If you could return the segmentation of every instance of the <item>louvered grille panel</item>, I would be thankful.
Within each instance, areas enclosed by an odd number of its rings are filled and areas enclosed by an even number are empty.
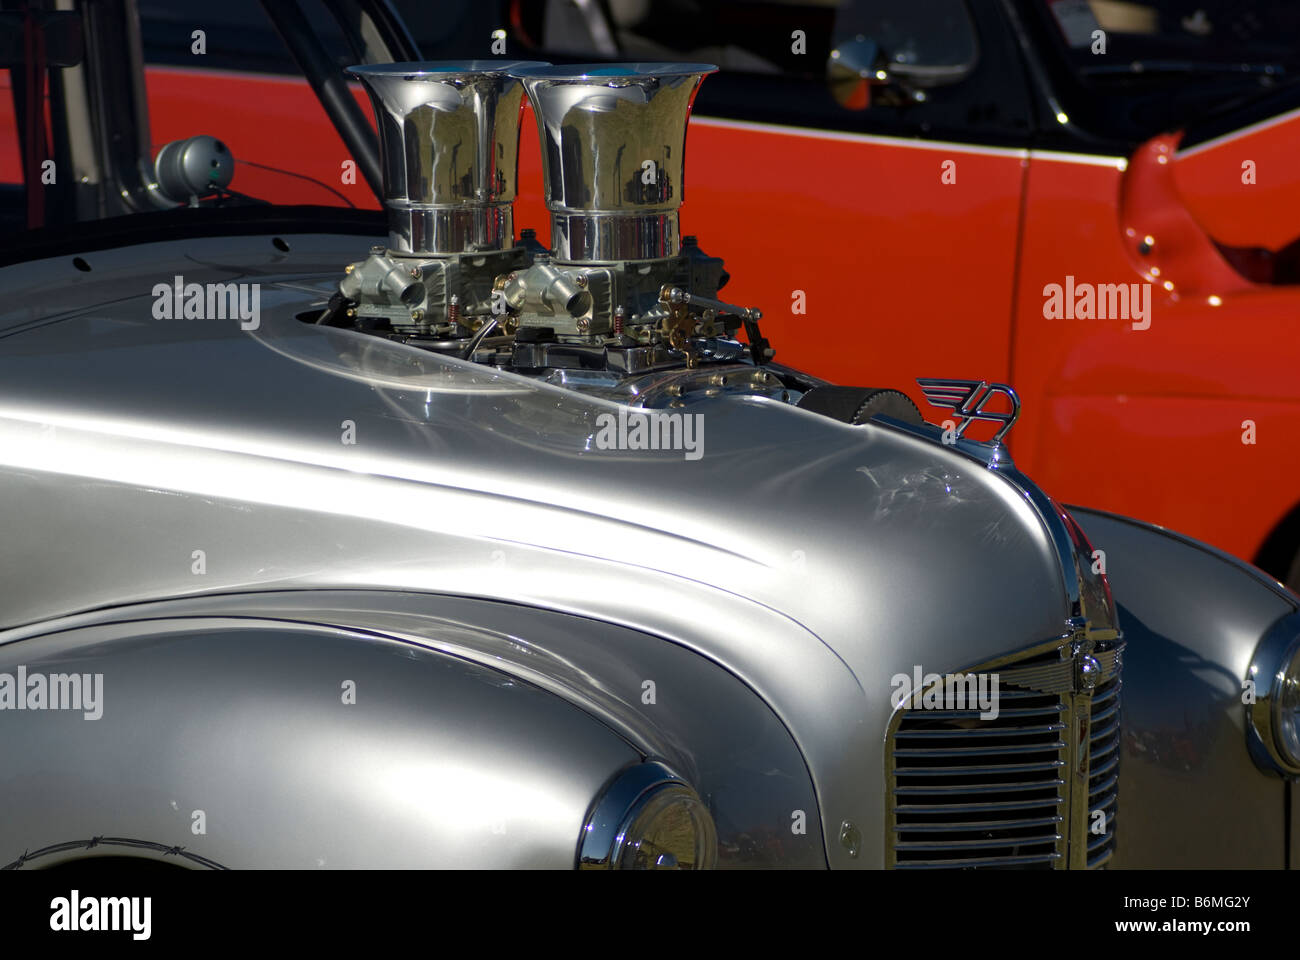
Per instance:
[[[1088,803],[1088,812],[1100,810],[1106,815],[1106,832],[1087,838],[1087,866],[1101,866],[1113,855],[1119,748],[1119,707],[1118,648],[1096,655],[1109,679],[1095,689],[1091,703],[1073,693],[1074,667],[1068,643],[998,666],[1000,681],[997,718],[983,719],[977,706],[947,703],[934,710],[913,705],[897,714],[887,742],[887,816],[889,865],[902,869],[984,868],[1051,869],[1067,866],[1072,802]],[[1088,722],[1088,797],[1084,800],[1082,771],[1071,801],[1071,729]],[[1071,716],[1072,704],[1076,710],[1091,712],[1084,717]]]
[[[1120,693],[1122,682],[1118,675],[1111,680],[1097,687],[1093,694],[1091,709],[1089,784],[1088,807],[1091,821],[1105,828],[1100,834],[1089,833],[1087,862],[1090,869],[1104,865],[1114,854],[1117,822],[1116,813],[1120,760]],[[1098,821],[1093,817],[1094,811],[1101,811],[1105,817]]]

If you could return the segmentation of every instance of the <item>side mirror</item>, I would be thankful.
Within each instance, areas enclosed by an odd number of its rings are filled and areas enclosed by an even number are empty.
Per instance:
[[[884,58],[877,43],[861,34],[833,46],[827,62],[827,78],[831,93],[840,105],[853,110],[865,110],[871,105],[871,84],[885,82],[889,76],[884,69]]]

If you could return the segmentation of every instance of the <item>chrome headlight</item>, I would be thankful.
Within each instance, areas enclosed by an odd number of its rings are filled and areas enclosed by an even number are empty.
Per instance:
[[[587,819],[579,842],[578,865],[580,869],[710,869],[716,864],[717,840],[714,822],[706,806],[691,787],[662,763],[651,761],[627,768],[614,779],[594,805]]]
[[[1252,734],[1252,752],[1262,764],[1290,777],[1300,777],[1300,611],[1285,617],[1268,632],[1256,650],[1250,670],[1250,678],[1255,684],[1255,702],[1248,705],[1248,719]]]

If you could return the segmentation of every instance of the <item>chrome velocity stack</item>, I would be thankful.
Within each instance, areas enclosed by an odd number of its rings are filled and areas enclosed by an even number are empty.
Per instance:
[[[454,343],[477,332],[490,317],[492,288],[496,276],[529,267],[536,244],[530,231],[523,231],[520,245],[515,244],[512,205],[516,193],[518,148],[524,89],[511,70],[546,65],[530,61],[469,61],[359,65],[349,71],[363,81],[374,105],[380,133],[384,201],[388,223],[388,247],[375,246],[366,260],[348,266],[326,322],[353,323],[418,339],[423,345]]]
[[[704,77],[717,70],[713,65],[681,63],[625,63],[569,66],[513,66],[511,72],[523,80],[536,115],[543,157],[544,194],[552,219],[552,245],[554,258],[564,264],[659,259],[677,256],[681,247],[677,214],[683,198],[684,150],[687,123],[693,100]]]
[[[374,105],[379,128],[385,204],[389,222],[390,251],[416,257],[507,248],[513,244],[512,203],[516,194],[518,146],[523,90],[513,71],[546,66],[537,62],[470,60],[432,63],[408,63],[355,66],[349,71],[363,81]]]
[[[751,359],[761,364],[772,356],[758,329],[759,311],[717,299],[728,278],[722,260],[702,252],[694,237],[679,236],[678,215],[684,192],[684,150],[688,117],[699,85],[716,68],[708,64],[642,63],[561,67],[529,62],[466,61],[354,67],[371,94],[380,123],[389,246],[372,248],[369,258],[347,266],[337,292],[314,322],[353,327],[418,346],[521,371],[596,378],[612,389],[627,377],[657,370],[744,358],[747,346],[735,336],[744,325]],[[523,230],[514,246],[511,204],[515,196],[520,113],[525,89],[537,116],[543,159],[543,191],[552,219],[552,250],[539,245],[532,230]],[[768,390],[770,379],[760,373],[741,379]]]

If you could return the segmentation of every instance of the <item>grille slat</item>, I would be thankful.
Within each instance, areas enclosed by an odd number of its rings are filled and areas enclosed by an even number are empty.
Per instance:
[[[1029,736],[1047,733],[1053,733],[1066,729],[1066,725],[1061,723],[1020,727],[979,728],[975,727],[943,730],[919,730],[899,731],[897,739],[933,738],[931,739],[992,738]]]
[[[895,830],[905,830],[922,833],[933,832],[966,832],[988,828],[1000,828],[1013,829],[1052,825],[1062,822],[1063,818],[1057,814],[1049,816],[1013,820],[957,821],[950,821],[935,823],[917,823],[904,826],[895,826]]]
[[[1107,737],[1113,734],[1118,730],[1119,724],[1119,720],[1118,716],[1113,716],[1111,721],[1099,729],[1095,728],[1089,739],[1094,743]]]
[[[1097,744],[1094,739],[1091,752],[1092,761],[1096,762],[1118,748],[1121,739],[1117,731],[1109,740],[1101,744]]]
[[[1013,708],[998,708],[997,718],[1001,719],[1005,717],[1048,717],[1053,714],[1065,713],[1065,706],[1057,703],[1050,706],[1013,706]],[[926,717],[932,719],[970,719],[977,722],[980,718],[979,710],[926,710]],[[998,700],[1003,696],[998,692]]]
[[[1061,759],[1033,763],[951,767],[899,767],[894,771],[897,777],[960,776],[967,776],[1020,773],[1025,772],[1058,770],[1066,764]]]
[[[1063,798],[1059,796],[1031,801],[999,801],[987,803],[953,804],[898,804],[895,809],[900,813],[949,812],[958,811],[981,812],[1000,810],[1028,809],[1049,806],[1054,807],[1063,802]]]
[[[898,850],[934,850],[963,849],[967,850],[1001,848],[1006,846],[1008,841],[1002,837],[984,840],[949,840],[932,843],[909,841],[895,843]],[[1028,836],[1016,839],[1017,843],[1022,845],[1045,844],[1054,844],[1061,839],[1061,834],[1054,833]]]
[[[1059,852],[1053,852],[1027,856],[1014,856],[991,858],[960,858],[936,860],[900,862],[896,865],[898,869],[940,869],[990,867],[1009,867],[1048,864],[1060,860],[1062,856]]]
[[[1120,704],[1116,697],[1111,704],[1098,712],[1096,701],[1094,701],[1092,719],[1094,726],[1112,717],[1118,719],[1118,715]]]
[[[1065,783],[1062,779],[1047,781],[1034,781],[1012,782],[999,784],[993,783],[939,785],[911,786],[896,787],[893,792],[897,795],[933,795],[949,793],[1001,793],[1024,792],[1060,786]]]
[[[993,746],[987,747],[955,747],[936,750],[922,749],[904,749],[895,751],[895,757],[934,757],[1001,756],[1010,754],[1054,752],[1067,746],[1063,741],[1058,740],[1041,744]]]
[[[1115,773],[1101,784],[1089,789],[1089,799],[1091,803],[1093,797],[1104,797],[1107,793],[1111,791],[1117,783],[1119,774]],[[1094,804],[1090,809],[1096,809]]]
[[[1054,648],[1019,660],[1001,660],[997,718],[984,721],[978,708],[954,709],[940,698],[929,711],[921,698],[895,716],[887,744],[892,782],[887,792],[891,865],[899,869],[1052,868],[1068,864],[1102,866],[1113,856],[1121,720],[1117,649],[1096,652],[1104,680],[1090,694],[1079,689],[1079,663],[1068,641]],[[1088,750],[1087,774],[1067,772],[1073,762],[1083,769],[1078,749]],[[1093,835],[1090,828],[1104,816],[1105,832]]]
[[[1102,762],[1096,768],[1090,768],[1090,781],[1111,771],[1117,769],[1119,762],[1119,758],[1118,754],[1112,754],[1108,759]],[[1096,792],[1096,788],[1092,788],[1089,793]]]

